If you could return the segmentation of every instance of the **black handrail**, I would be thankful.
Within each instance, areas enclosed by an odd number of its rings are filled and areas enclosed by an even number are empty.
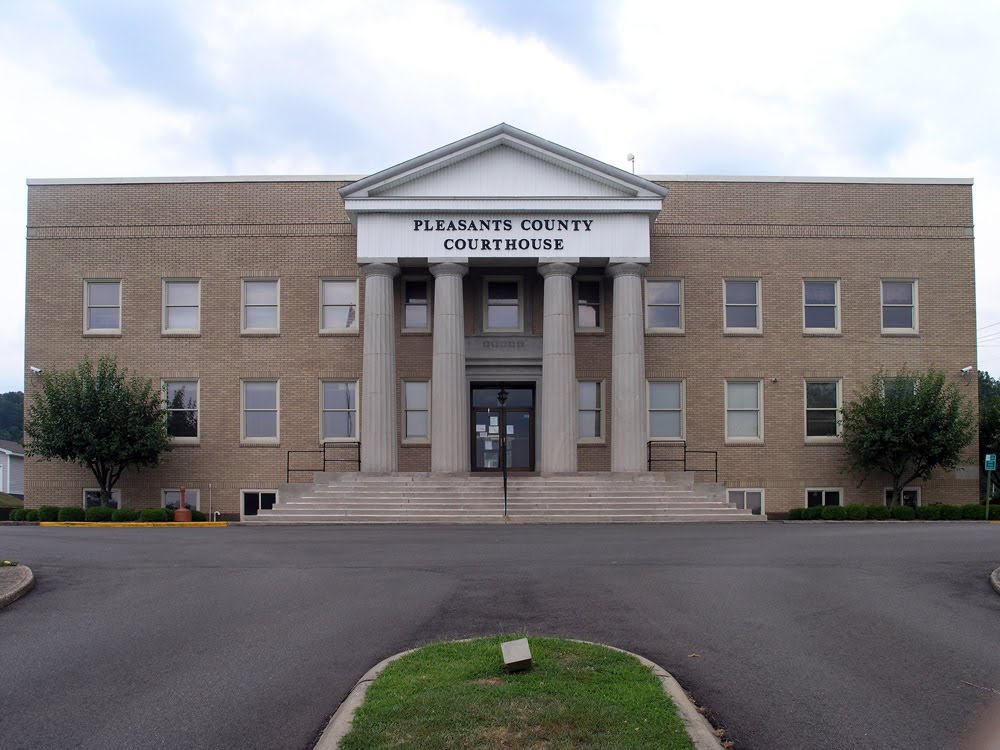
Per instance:
[[[714,472],[714,481],[718,483],[718,452],[713,450],[688,449],[686,440],[648,440],[647,445],[647,470],[652,471],[654,463],[680,463],[683,471],[702,472]],[[688,454],[705,454],[714,456],[714,467],[710,469],[688,467]],[[681,457],[653,457],[653,451],[654,446],[661,447],[682,448]]]
[[[360,473],[361,463],[360,453],[361,443],[357,441],[346,442],[324,443],[321,450],[288,450],[286,458],[286,483],[290,483],[291,474],[297,472],[309,472],[326,471],[328,464],[334,463],[354,463],[357,469]],[[292,454],[322,454],[322,467],[296,468],[291,468]],[[330,457],[328,452],[332,449],[337,449],[351,447],[356,450],[356,456],[349,458]]]

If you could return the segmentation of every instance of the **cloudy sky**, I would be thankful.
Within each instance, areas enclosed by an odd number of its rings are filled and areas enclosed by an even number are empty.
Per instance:
[[[1000,216],[1000,94],[1000,4],[993,2],[784,2],[675,2],[671,0],[199,0],[0,0],[0,287],[0,392],[22,388],[26,178],[299,173],[366,174],[503,121],[621,167],[633,151],[639,173],[973,177],[976,220],[978,313],[984,339],[1000,328],[1000,276]],[[979,367],[1000,375],[999,337],[982,342]]]

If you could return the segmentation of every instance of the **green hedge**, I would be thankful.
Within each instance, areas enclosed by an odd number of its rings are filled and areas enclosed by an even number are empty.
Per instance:
[[[162,508],[147,508],[142,510],[139,515],[139,521],[144,523],[155,522],[166,522],[168,518],[167,510]]]
[[[25,511],[23,520],[29,522],[39,522],[39,513],[37,509],[29,509]]]
[[[166,521],[171,522],[175,521],[175,509],[171,508],[164,508],[163,510],[166,515]]]
[[[970,520],[984,520],[986,516],[986,506],[983,504],[966,504],[961,506],[963,519]],[[994,509],[990,508],[990,514],[991,518],[994,517]]]
[[[930,504],[917,507],[915,510],[916,518],[919,520],[941,520],[941,509],[939,504]]]
[[[848,519],[847,507],[842,506],[828,505],[823,507],[821,515],[823,520],[843,521]]]
[[[962,506],[956,505],[946,505],[942,504],[940,507],[940,516],[941,520],[961,520],[963,515],[963,510]]]
[[[81,522],[85,520],[86,514],[83,508],[78,506],[68,506],[59,508],[57,519],[61,522]]]
[[[23,521],[26,510],[22,508],[16,508],[11,511],[9,515],[9,521],[16,522]]]
[[[798,507],[796,508],[792,508],[789,512],[789,520],[803,520],[804,516],[805,508]]]
[[[192,510],[192,520],[196,522],[204,522],[208,520],[207,514],[203,512],[196,510]]]
[[[892,519],[905,521],[912,520],[917,516],[914,508],[907,506],[897,506],[899,505],[891,507],[890,511]]]
[[[882,505],[873,505],[868,507],[868,518],[871,520],[889,520],[891,517],[891,512],[889,507]]]
[[[97,522],[102,523],[111,521],[115,510],[114,508],[97,506],[95,507],[88,508],[85,513],[85,520],[88,522]]]
[[[805,520],[820,520],[822,516],[823,506],[816,506],[814,507],[806,508],[803,516]]]
[[[51,522],[57,521],[59,509],[57,506],[53,506],[45,505],[38,508],[40,521]]]
[[[868,506],[860,504],[849,504],[846,508],[847,519],[853,521],[866,520],[869,514],[868,510]]]
[[[116,523],[127,522],[133,522],[137,520],[139,513],[135,510],[127,508],[119,508],[114,510],[111,520]]]

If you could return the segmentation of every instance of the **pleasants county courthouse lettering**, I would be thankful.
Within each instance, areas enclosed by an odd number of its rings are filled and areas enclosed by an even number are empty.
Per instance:
[[[183,485],[191,506],[228,519],[368,520],[478,518],[502,512],[501,464],[509,468],[511,516],[574,520],[686,520],[694,517],[751,519],[804,506],[884,502],[887,479],[845,473],[839,411],[876,372],[940,367],[976,405],[976,343],[972,179],[637,176],[503,123],[367,177],[310,176],[28,179],[25,400],[39,388],[32,367],[53,372],[105,354],[162,385],[173,447],[157,469],[122,476],[114,501],[129,507],[176,506]],[[78,466],[27,459],[24,486],[28,506],[94,503],[94,479]],[[976,448],[969,446],[966,464],[906,489],[905,503],[965,502],[978,496]]]

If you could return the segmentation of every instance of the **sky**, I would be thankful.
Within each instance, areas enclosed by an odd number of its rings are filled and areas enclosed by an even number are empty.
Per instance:
[[[980,368],[1000,375],[1000,269],[995,247],[1000,240],[1000,2],[843,1],[834,5],[801,2],[682,2],[651,0],[0,0],[0,349],[0,392],[23,388],[23,353],[26,178],[51,177],[372,173],[503,121],[627,170],[630,151],[639,174],[800,175],[974,178]]]

